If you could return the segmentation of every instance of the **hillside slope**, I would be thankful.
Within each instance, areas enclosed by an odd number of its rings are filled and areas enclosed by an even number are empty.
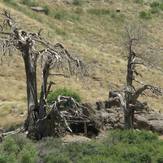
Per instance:
[[[52,78],[50,79],[56,82],[54,88],[64,86],[71,88],[78,91],[84,101],[94,102],[100,100],[107,100],[109,90],[118,89],[122,89],[125,83],[126,57],[127,52],[125,51],[123,46],[124,40],[123,36],[124,26],[135,21],[145,25],[145,27],[147,34],[146,40],[148,47],[151,46],[157,48],[162,46],[163,42],[163,28],[162,30],[163,22],[163,11],[161,7],[156,12],[152,12],[155,8],[151,5],[152,1],[134,0],[116,0],[116,2],[109,0],[102,1],[94,0],[78,0],[74,1],[66,0],[39,0],[36,5],[42,6],[48,10],[47,14],[34,12],[30,8],[30,4],[23,4],[21,0],[0,0],[0,10],[6,9],[10,10],[12,15],[13,15],[20,26],[31,31],[37,31],[41,28],[43,29],[43,33],[47,38],[55,43],[59,42],[63,43],[70,52],[79,56],[89,65],[92,75],[84,80],[81,81],[77,79],[67,79],[50,77]],[[10,57],[4,59],[0,69],[0,127],[8,127],[21,123],[25,117],[26,102],[25,75],[23,64],[20,56],[19,58],[16,51],[11,59]],[[163,87],[163,73],[157,69],[142,66],[140,70],[143,75],[143,79],[138,79],[144,81],[144,83],[152,84],[158,86]],[[151,97],[145,97],[151,107],[158,110],[163,110],[163,98]],[[156,51],[158,52],[150,56],[151,60],[161,67],[162,66],[163,55],[161,55],[161,51]]]

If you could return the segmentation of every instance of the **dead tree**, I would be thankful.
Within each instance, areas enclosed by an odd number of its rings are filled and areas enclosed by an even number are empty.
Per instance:
[[[134,127],[133,125],[134,119],[134,111],[137,110],[141,109],[145,107],[144,104],[137,100],[146,90],[149,90],[157,96],[162,95],[162,91],[160,88],[150,85],[141,83],[143,82],[139,82],[136,80],[136,76],[138,76],[142,77],[142,76],[136,69],[137,65],[144,65],[144,61],[142,60],[142,56],[139,55],[137,51],[138,50],[141,43],[142,35],[141,28],[132,27],[130,26],[126,27],[126,37],[127,35],[126,48],[128,53],[127,60],[127,68],[126,83],[126,87],[122,90],[124,91],[116,91],[110,92],[109,96],[116,100],[118,99],[120,103],[120,105],[124,112],[124,126],[126,129],[130,129]],[[142,85],[141,86],[140,88],[135,88],[134,83],[135,82],[136,82]]]
[[[38,122],[46,117],[47,117],[47,102],[46,100],[52,83],[48,84],[48,78],[50,74],[51,69],[57,70],[57,73],[53,73],[53,75],[57,75],[68,76],[79,73],[82,76],[86,71],[82,62],[78,59],[72,56],[64,47],[64,46],[59,43],[55,44],[54,45],[43,38],[41,34],[41,29],[38,33],[28,32],[18,27],[14,19],[13,19],[8,11],[4,11],[0,14],[3,18],[3,22],[0,27],[1,43],[2,48],[3,56],[12,49],[16,49],[20,52],[24,62],[26,75],[27,94],[28,110],[28,115],[24,126],[28,133],[34,137],[42,137],[46,126],[37,126],[42,123],[36,123]],[[39,62],[41,63],[42,73],[42,81],[40,97],[38,100],[38,94],[36,74],[37,72],[37,66]],[[47,131],[48,135],[50,136],[50,131]]]

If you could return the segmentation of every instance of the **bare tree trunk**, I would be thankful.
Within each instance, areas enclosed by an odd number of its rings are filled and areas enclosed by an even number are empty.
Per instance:
[[[134,116],[134,112],[131,108],[124,111],[124,120],[125,124],[124,124],[126,129],[132,129],[133,127],[133,120]]]
[[[132,128],[133,128],[134,112],[132,108],[131,106],[130,108],[130,104],[132,103],[132,96],[131,92],[130,92],[133,87],[133,83],[134,75],[133,77],[134,71],[133,73],[133,68],[134,64],[133,66],[132,61],[133,61],[135,57],[135,53],[132,50],[132,42],[130,42],[129,45],[129,54],[128,58],[127,73],[126,82],[127,80],[127,89],[125,93],[126,103],[126,108],[124,112],[124,118],[125,128],[129,129]]]
[[[47,91],[47,82],[49,74],[49,68],[50,68],[48,64],[46,64],[43,69],[42,74],[42,83],[40,96],[39,109],[39,119],[41,119],[46,116],[46,109],[45,107],[46,103],[45,99],[46,101]]]
[[[29,49],[22,54],[23,56],[25,67],[26,75],[27,93],[27,97],[28,113],[27,118],[25,124],[25,129],[29,131],[33,128],[38,117],[38,107],[37,90],[36,72],[36,62],[32,56]]]

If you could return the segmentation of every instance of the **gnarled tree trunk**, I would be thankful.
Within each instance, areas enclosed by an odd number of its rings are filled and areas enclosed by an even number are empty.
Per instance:
[[[22,54],[24,61],[26,76],[26,81],[27,97],[27,101],[28,113],[27,118],[25,122],[25,129],[29,131],[29,130],[33,129],[34,126],[38,116],[38,112],[39,110],[38,106],[37,91],[36,71],[36,62],[32,56],[32,55],[29,48],[22,53]]]

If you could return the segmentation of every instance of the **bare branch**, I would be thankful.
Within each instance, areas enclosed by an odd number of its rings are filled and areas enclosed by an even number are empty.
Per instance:
[[[152,86],[153,85],[145,85],[141,87],[136,90],[133,96],[133,101],[136,101],[141,94],[146,90],[150,90],[150,91],[158,96],[161,96],[162,94],[162,90],[160,88]]]

